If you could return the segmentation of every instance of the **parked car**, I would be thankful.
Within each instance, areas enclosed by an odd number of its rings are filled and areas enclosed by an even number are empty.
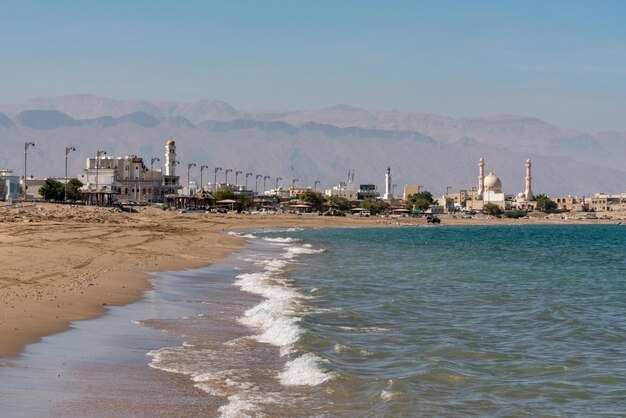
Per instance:
[[[223,214],[228,213],[228,209],[224,207],[220,207],[216,208],[216,210],[217,213],[221,213]]]
[[[427,217],[427,223],[440,224],[441,220],[436,216],[432,215],[434,216],[431,216]]]

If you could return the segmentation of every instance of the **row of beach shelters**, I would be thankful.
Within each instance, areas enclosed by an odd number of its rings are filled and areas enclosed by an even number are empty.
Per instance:
[[[215,198],[209,193],[203,189],[200,190],[191,196],[176,194],[167,194],[165,197],[165,204],[170,207],[173,207],[177,209],[182,209],[195,208],[193,209],[215,207]]]

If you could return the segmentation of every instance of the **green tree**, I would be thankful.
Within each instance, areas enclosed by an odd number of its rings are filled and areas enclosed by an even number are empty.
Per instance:
[[[558,207],[557,203],[552,200],[547,196],[544,194],[535,195],[536,207],[537,210],[546,211],[554,210]]]
[[[501,216],[503,212],[503,210],[497,205],[493,203],[486,203],[483,207],[483,212],[488,215],[493,216]]]
[[[39,194],[47,201],[63,201],[64,197],[64,184],[51,178],[47,178],[43,186],[42,184],[39,190]]]
[[[251,208],[253,204],[253,200],[251,196],[248,195],[236,194],[231,190],[218,190],[212,193],[213,198],[214,197],[216,202],[223,200],[235,200],[240,202],[240,210],[247,210]]]
[[[298,198],[303,201],[311,204],[314,211],[319,211],[323,210],[323,205],[325,201],[324,197],[321,193],[308,190],[299,195]]]
[[[407,210],[412,210],[415,206],[415,209],[426,211],[434,202],[434,200],[431,192],[427,191],[425,191],[409,195],[407,202]]]
[[[253,203],[253,200],[251,196],[247,195],[238,195],[236,196],[237,200],[241,203],[241,209],[244,210],[248,210],[252,207]]]
[[[83,194],[80,189],[84,184],[77,179],[72,179],[68,181],[67,188],[67,199],[77,201],[83,200]]]
[[[386,210],[389,206],[386,202],[377,200],[370,199],[366,200],[365,200],[361,203],[361,207],[367,210],[369,210],[372,215],[375,215],[380,213]]]
[[[327,199],[332,203],[335,204],[339,210],[343,211],[347,211],[351,209],[351,205],[349,200],[343,197],[337,196],[332,196]]]
[[[235,195],[233,191],[224,189],[225,190],[218,190],[212,193],[212,194],[216,201],[225,200],[229,199],[232,200],[237,200]]]

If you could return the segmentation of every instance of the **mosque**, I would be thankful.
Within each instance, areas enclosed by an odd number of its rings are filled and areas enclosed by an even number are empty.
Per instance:
[[[532,190],[531,161],[529,158],[526,162],[525,191],[518,194],[512,199],[508,199],[502,190],[502,182],[491,170],[486,177],[484,171],[485,161],[482,157],[479,161],[478,189],[466,200],[466,208],[472,210],[482,210],[485,204],[494,204],[504,209],[534,210],[535,206],[534,197]]]

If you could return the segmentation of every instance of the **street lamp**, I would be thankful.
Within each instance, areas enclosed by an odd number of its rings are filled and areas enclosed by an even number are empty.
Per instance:
[[[216,167],[214,171],[214,182],[213,191],[216,192],[217,190],[217,175],[218,171],[220,171],[223,169],[220,167]]]
[[[160,163],[160,158],[156,157],[152,157],[151,160],[150,166],[150,170],[151,172],[153,171],[153,167],[154,163],[155,162],[159,161]]]
[[[98,190],[99,170],[99,162],[100,158],[102,155],[106,155],[106,151],[100,150],[98,150],[96,154],[96,185],[95,189],[97,193]]]
[[[35,145],[34,141],[27,141],[25,142],[24,153],[24,181],[23,200],[25,201],[27,196],[27,192],[26,191],[27,187],[26,183],[27,179],[27,152],[29,147],[32,146],[34,147]]]
[[[200,168],[200,182],[201,190],[204,190],[203,183],[203,170],[206,168],[208,168],[208,165],[201,165]]]
[[[282,181],[283,180],[282,177],[277,177],[276,180],[276,190],[278,190],[279,185],[279,181]]]
[[[315,180],[314,183],[314,192],[316,192],[316,188],[317,184],[321,183],[320,182],[319,180]]]
[[[291,194],[294,195],[295,187],[295,183],[299,181],[299,179],[293,179],[292,182],[292,187]]]
[[[236,171],[235,174],[235,186],[238,186],[238,176],[239,174],[243,174],[243,172],[241,171]]]
[[[258,179],[263,177],[263,175],[261,174],[257,174],[255,180],[255,192],[258,196]]]
[[[247,172],[245,176],[245,190],[248,190],[248,177],[253,175],[253,173],[249,172]]]
[[[395,190],[397,186],[397,184],[393,184],[392,187],[392,199],[395,198]]]
[[[449,191],[451,188],[451,186],[447,186],[446,189],[446,197],[448,197]]]
[[[228,182],[227,179],[228,173],[234,171],[231,169],[227,169],[223,170],[225,171],[225,182],[226,186],[228,186]]]
[[[264,176],[263,179],[264,183],[263,184],[263,192],[265,195],[266,187],[266,180],[272,178],[269,176]]]
[[[64,203],[68,202],[67,201],[67,196],[68,176],[67,171],[69,170],[67,169],[68,163],[68,156],[70,152],[75,151],[76,151],[76,148],[72,146],[66,146],[65,149],[65,178],[64,199]]]
[[[196,163],[192,163],[194,162],[188,164],[188,193],[189,197],[191,195],[190,184],[190,171],[191,167],[195,167],[196,165]]]

